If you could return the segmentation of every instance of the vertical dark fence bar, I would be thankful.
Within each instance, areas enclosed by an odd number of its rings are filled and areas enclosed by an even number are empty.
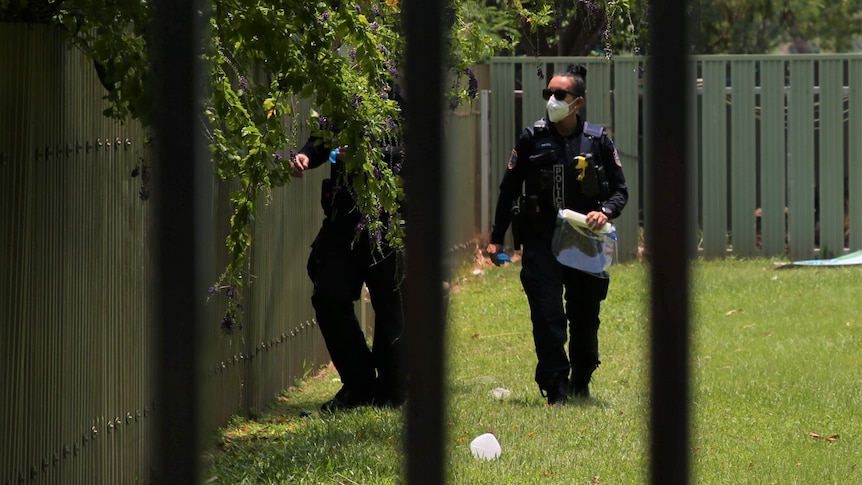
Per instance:
[[[651,483],[666,485],[686,484],[689,478],[689,411],[688,310],[689,306],[688,271],[690,253],[689,232],[695,229],[690,226],[688,194],[690,164],[697,160],[687,160],[688,151],[686,83],[687,51],[686,23],[686,0],[659,0],[652,3],[651,32],[652,31],[649,99],[661,104],[661,109],[650,110],[649,123],[652,127],[653,138],[650,144],[650,159],[654,164],[649,173],[655,175],[648,180],[650,199],[647,215],[647,247],[651,257],[652,322],[651,349],[652,366],[651,383]]]
[[[203,425],[207,424],[207,413],[202,413],[203,394],[200,388],[200,353],[206,348],[202,328],[204,295],[213,254],[210,227],[211,173],[201,127],[201,64],[202,4],[201,0],[175,1],[154,1],[153,56],[151,89],[154,112],[156,159],[154,167],[155,239],[156,264],[154,269],[156,352],[150,356],[155,360],[156,424],[153,455],[155,483],[201,483],[199,463]]]
[[[443,256],[442,192],[443,170],[442,69],[443,49],[442,2],[437,0],[407,2],[404,7],[406,40],[406,107],[405,142],[408,158],[405,164],[405,189],[409,202],[407,206],[407,266],[405,332],[410,378],[406,428],[407,482],[413,484],[436,484],[444,482],[444,432],[444,355]]]

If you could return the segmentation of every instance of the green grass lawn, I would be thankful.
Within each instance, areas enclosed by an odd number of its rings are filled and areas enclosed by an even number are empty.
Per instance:
[[[691,442],[692,484],[862,484],[862,277],[862,267],[774,269],[771,260],[730,260],[696,262],[692,268],[692,425]],[[520,265],[483,268],[482,272],[460,271],[451,288],[448,335],[448,477],[452,484],[648,484],[649,434],[648,265],[633,263],[611,267],[611,289],[602,310],[600,345],[602,365],[593,377],[592,398],[559,408],[548,408],[533,381],[535,359],[528,308],[518,277]],[[326,417],[316,409],[340,387],[336,373],[327,370],[277,398],[270,410],[256,420],[239,419],[219,432],[213,451],[206,456],[206,475],[214,483],[401,483],[403,475],[403,413],[367,408]],[[504,452],[493,462],[472,457],[469,442],[489,430],[497,436]],[[501,400],[491,394],[497,387],[511,392]]]

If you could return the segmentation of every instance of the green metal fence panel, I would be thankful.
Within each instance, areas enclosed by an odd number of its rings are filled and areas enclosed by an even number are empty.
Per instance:
[[[756,195],[757,154],[756,135],[755,80],[756,62],[752,60],[733,60],[731,64],[731,177],[731,240],[733,253],[743,257],[756,255],[756,229],[755,212],[757,208]]]
[[[815,129],[814,62],[810,59],[799,59],[789,61],[791,90],[789,94],[788,109],[789,156],[788,165],[788,206],[793,208],[788,214],[789,256],[794,259],[808,259],[814,255],[815,240],[814,236],[815,220],[814,208],[815,178],[814,149]]]
[[[475,240],[481,231],[482,181],[480,175],[481,167],[480,120],[479,103],[468,104],[449,114],[444,118],[447,143],[446,147],[445,160],[441,161],[441,169],[445,170],[446,189],[444,195],[444,209],[450,216],[445,220],[446,228],[445,244],[448,250],[447,257],[475,249]],[[446,261],[449,265],[455,261]]]
[[[652,157],[655,149],[652,145],[663,141],[656,138],[651,125],[645,121],[649,119],[649,112],[654,109],[662,109],[661,101],[652,99],[649,95],[652,83],[661,81],[661,74],[650,70],[648,60],[644,64],[646,73],[642,95],[641,118],[643,120],[641,157],[644,161],[642,175],[639,179],[627,175],[629,186],[638,185],[643,195],[640,201],[631,199],[627,211],[639,211],[643,213],[643,232],[646,237],[650,229],[651,223],[649,215],[654,210],[650,206],[651,201],[650,190],[661,190],[662,174],[654,171],[655,161]],[[698,188],[700,157],[698,143],[700,132],[700,119],[698,103],[698,87],[694,80],[697,76],[697,63],[691,59],[687,68],[692,79],[687,88],[688,111],[687,116],[687,132],[677,135],[689,137],[689,143],[683,161],[688,169],[687,199],[678,202],[688,206],[687,216],[690,220],[688,227],[698,228],[699,212],[697,203],[699,196],[699,186]],[[699,243],[700,234],[693,230],[689,237],[689,252],[696,254]],[[655,180],[656,185],[652,184],[651,180]],[[647,246],[644,251],[650,252]],[[640,207],[634,206],[638,202]]]
[[[588,67],[587,82],[587,91],[585,99],[588,100],[588,110],[584,114],[586,119],[594,123],[602,125],[609,128],[613,126],[613,122],[611,96],[613,86],[612,73],[613,63],[604,58],[587,58],[590,60],[582,62]]]
[[[19,157],[24,148],[23,129],[16,121],[22,119],[23,86],[14,82],[8,68],[0,71],[0,93],[7,94],[0,97],[0,125],[10,138],[0,149],[0,172],[3,178],[18,182],[24,178],[20,171],[27,169],[21,164],[12,164],[11,159]],[[20,275],[20,258],[0,258],[0,309],[3,309],[8,322],[0,327],[0,365],[4,369],[16,369],[21,358],[19,354],[25,348],[19,345],[24,326],[11,324],[19,317],[20,286],[16,276]],[[12,438],[20,434],[21,421],[19,417],[18,399],[12,391],[18,388],[18,373],[6,372],[0,386],[0,409],[8,411],[0,414],[0,446],[4,456],[2,468],[3,476],[19,479],[11,473],[12,464],[22,463],[22,446]],[[0,191],[0,204],[7,209],[5,216],[0,219],[0,254],[10,254],[19,249],[23,215],[23,211],[11,211],[13,201],[18,199],[21,183],[15,183],[8,190]],[[3,41],[0,45],[0,58],[9,60],[13,55],[13,49],[20,49],[20,44]]]
[[[209,361],[205,363],[205,390],[216,396],[209,410],[215,423],[226,423],[233,415],[246,413],[251,406],[248,395],[252,380],[249,369],[250,357],[247,351],[246,339],[241,332],[233,335],[224,333],[220,325],[228,306],[228,299],[223,288],[216,293],[208,296],[206,301],[207,319],[212,324],[207,326],[208,332],[205,337],[215,348],[203,350],[209,352]],[[212,236],[216,242],[224,241],[229,232],[230,202],[230,192],[237,188],[225,183],[216,183],[214,180],[212,193],[213,197],[211,211],[213,215]],[[215,244],[215,268],[224,268],[229,261],[227,251],[223,245]]]
[[[700,221],[700,209],[699,205],[701,189],[699,181],[700,177],[702,161],[700,149],[701,131],[703,125],[700,118],[699,89],[698,83],[694,80],[698,79],[698,63],[696,59],[689,59],[688,64],[689,75],[691,80],[687,86],[688,94],[687,98],[688,104],[688,132],[679,135],[688,137],[689,141],[687,147],[688,153],[686,162],[688,170],[688,194],[685,203],[689,205],[688,215],[689,219],[687,227],[692,228],[699,228],[699,231],[693,231],[690,235],[689,252],[696,255],[699,249],[702,236],[702,227]],[[645,114],[644,119],[649,119],[649,115]],[[654,109],[662,109],[659,105]]]
[[[862,131],[862,57],[849,59],[848,74],[848,149],[848,183],[847,206],[848,212],[846,218],[849,234],[849,248],[862,248],[862,136],[858,136]]]
[[[761,61],[761,91],[760,98],[761,114],[760,125],[761,143],[760,156],[761,160],[760,183],[760,194],[762,247],[765,254],[783,254],[785,246],[785,165],[786,161],[785,104],[785,83],[786,63],[784,59],[767,59]]]
[[[0,31],[0,57],[7,68],[0,73],[0,126],[0,170],[5,216],[0,243],[5,261],[0,281],[0,293],[11,295],[0,311],[3,322],[0,354],[12,356],[4,363],[0,389],[3,420],[0,425],[4,454],[0,470],[0,480],[48,483],[124,483],[141,479],[148,441],[148,422],[138,412],[148,406],[147,359],[140,346],[147,344],[147,300],[134,290],[146,285],[149,270],[141,246],[128,246],[129,240],[146,241],[147,204],[138,196],[139,181],[129,176],[144,150],[142,133],[136,126],[115,124],[102,116],[101,89],[90,62],[69,53],[53,32],[43,26],[3,25]]]
[[[728,191],[727,182],[727,112],[726,101],[727,69],[725,60],[705,60],[702,64],[702,109],[701,126],[705,127],[702,134],[702,221],[701,225],[703,232],[703,250],[705,256],[723,256],[728,246],[727,235],[728,231],[727,198]]]
[[[521,95],[521,115],[518,127],[518,134],[526,127],[531,126],[544,115],[546,101],[541,97],[542,90],[546,88],[551,77],[558,67],[549,67],[548,61],[543,58],[538,58],[531,62],[515,62],[515,72],[521,71],[520,89]],[[509,142],[514,146],[514,138]]]
[[[830,58],[819,61],[819,112],[820,128],[818,132],[819,144],[818,197],[819,246],[824,256],[833,257],[842,255],[844,247],[844,168],[845,164],[844,149],[844,60],[837,58]]]
[[[629,192],[629,206],[615,222],[618,236],[617,249],[620,260],[631,260],[637,258],[640,239],[638,201],[640,197],[640,186],[637,182],[642,165],[638,147],[640,120],[639,104],[642,61],[638,58],[626,58],[618,60],[614,63],[613,90],[613,114],[612,135],[626,175]]]
[[[514,64],[509,62],[501,62],[493,65],[491,76],[492,90],[490,94],[491,115],[493,120],[491,124],[490,192],[491,198],[490,206],[492,213],[495,209],[498,197],[498,189],[519,132],[515,120],[515,71]]]
[[[0,200],[7,215],[0,220],[0,332],[0,447],[4,450],[0,467],[0,483],[135,483],[148,481],[152,430],[158,414],[150,368],[150,273],[149,154],[144,130],[134,122],[120,124],[102,116],[104,91],[89,60],[63,44],[57,35],[45,26],[1,24],[0,33],[0,93]],[[277,189],[259,216],[254,235],[260,255],[252,254],[249,276],[252,281],[244,334],[223,336],[219,323],[226,307],[223,291],[212,297],[208,305],[215,349],[211,349],[202,379],[214,398],[208,401],[213,427],[227,423],[231,415],[264,408],[278,391],[289,386],[308,369],[329,361],[313,319],[305,260],[323,215],[318,202],[320,180],[328,175],[322,168],[289,188]],[[228,231],[230,187],[214,182],[213,216],[216,222],[215,241],[224,241]],[[229,257],[221,245],[213,267],[225,268]],[[307,133],[303,122],[296,133],[303,140]],[[308,113],[307,103],[298,111]]]

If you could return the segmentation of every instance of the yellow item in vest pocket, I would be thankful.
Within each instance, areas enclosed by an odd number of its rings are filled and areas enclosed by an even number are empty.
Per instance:
[[[582,154],[575,157],[575,169],[577,173],[577,180],[582,181],[586,173],[586,169],[591,165],[592,160],[592,156],[591,152],[586,154]]]

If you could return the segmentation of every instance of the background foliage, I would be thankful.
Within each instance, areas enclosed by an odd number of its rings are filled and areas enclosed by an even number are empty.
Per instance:
[[[508,41],[511,47],[496,51],[498,55],[576,56],[649,53],[650,0],[465,0],[462,15],[493,38]],[[796,0],[777,2],[766,0],[690,0],[687,6],[690,54],[762,54],[781,50],[792,53],[819,52],[842,52],[862,50],[862,0],[815,2]]]
[[[787,0],[783,2],[775,2],[768,0],[724,0],[716,2],[709,0],[698,0],[692,3],[692,30],[694,37],[692,52],[698,54],[718,54],[722,53],[741,54],[770,53],[779,48],[791,53],[826,52],[844,52],[862,49],[862,0],[825,1]]]

